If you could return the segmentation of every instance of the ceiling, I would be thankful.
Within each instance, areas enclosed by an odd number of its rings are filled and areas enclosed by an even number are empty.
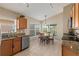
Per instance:
[[[52,3],[53,7],[54,8],[51,8],[50,3],[30,3],[28,8],[26,3],[0,3],[0,7],[2,7],[12,11],[20,13],[26,16],[29,16],[34,18],[38,20],[44,20],[45,19],[45,15],[47,15],[47,17],[53,16],[59,13],[63,12],[63,7],[68,5],[68,3]]]

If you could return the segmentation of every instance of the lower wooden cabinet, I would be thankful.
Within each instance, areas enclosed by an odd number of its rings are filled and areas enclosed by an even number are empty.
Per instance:
[[[63,46],[62,47],[62,55],[65,56],[76,56],[76,52],[72,51],[69,47]]]
[[[2,40],[0,50],[0,55],[3,56],[8,56],[13,55],[18,52],[21,51],[21,44],[22,40],[21,42],[21,37],[16,37],[16,38],[4,40]]]
[[[21,37],[16,37],[13,41],[13,54],[17,53],[17,52],[21,51]]]
[[[8,39],[10,40],[2,40],[1,47],[1,55],[3,56],[7,56],[12,55],[12,39]]]
[[[79,56],[79,52],[75,51],[72,51],[72,48],[68,47],[63,45],[62,48],[62,55],[65,56]]]
[[[1,55],[1,45],[0,47],[0,57]]]

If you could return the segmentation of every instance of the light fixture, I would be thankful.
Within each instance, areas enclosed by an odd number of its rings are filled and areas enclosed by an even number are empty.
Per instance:
[[[43,16],[45,17],[45,26],[46,24],[46,19],[47,15]]]
[[[28,8],[29,7],[29,3],[25,3],[26,7]]]
[[[27,3],[27,7],[29,7],[29,3]]]
[[[50,7],[53,8],[53,4],[51,3],[50,2]]]

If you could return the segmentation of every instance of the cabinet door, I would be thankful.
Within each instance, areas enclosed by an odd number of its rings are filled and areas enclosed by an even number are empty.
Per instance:
[[[64,46],[62,48],[62,55],[65,56],[76,56],[76,52],[71,51],[68,47]]]
[[[73,17],[74,25],[75,27],[79,27],[79,3],[75,3],[73,7]]]
[[[19,27],[20,29],[24,29],[27,28],[27,19],[19,19]]]
[[[0,57],[1,55],[1,45],[0,47]]]
[[[76,56],[79,56],[79,52],[78,53],[77,51]]]
[[[1,55],[3,56],[7,56],[12,55],[12,39],[10,40],[3,40],[1,44]]]
[[[17,53],[17,52],[21,51],[21,39],[22,38],[18,37],[14,39],[13,42],[13,54]]]

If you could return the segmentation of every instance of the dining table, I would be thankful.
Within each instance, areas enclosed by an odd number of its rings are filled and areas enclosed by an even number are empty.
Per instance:
[[[48,44],[48,42],[49,44],[51,40],[53,44],[54,40],[54,37],[49,35],[43,35],[38,38],[40,38],[40,42]]]

